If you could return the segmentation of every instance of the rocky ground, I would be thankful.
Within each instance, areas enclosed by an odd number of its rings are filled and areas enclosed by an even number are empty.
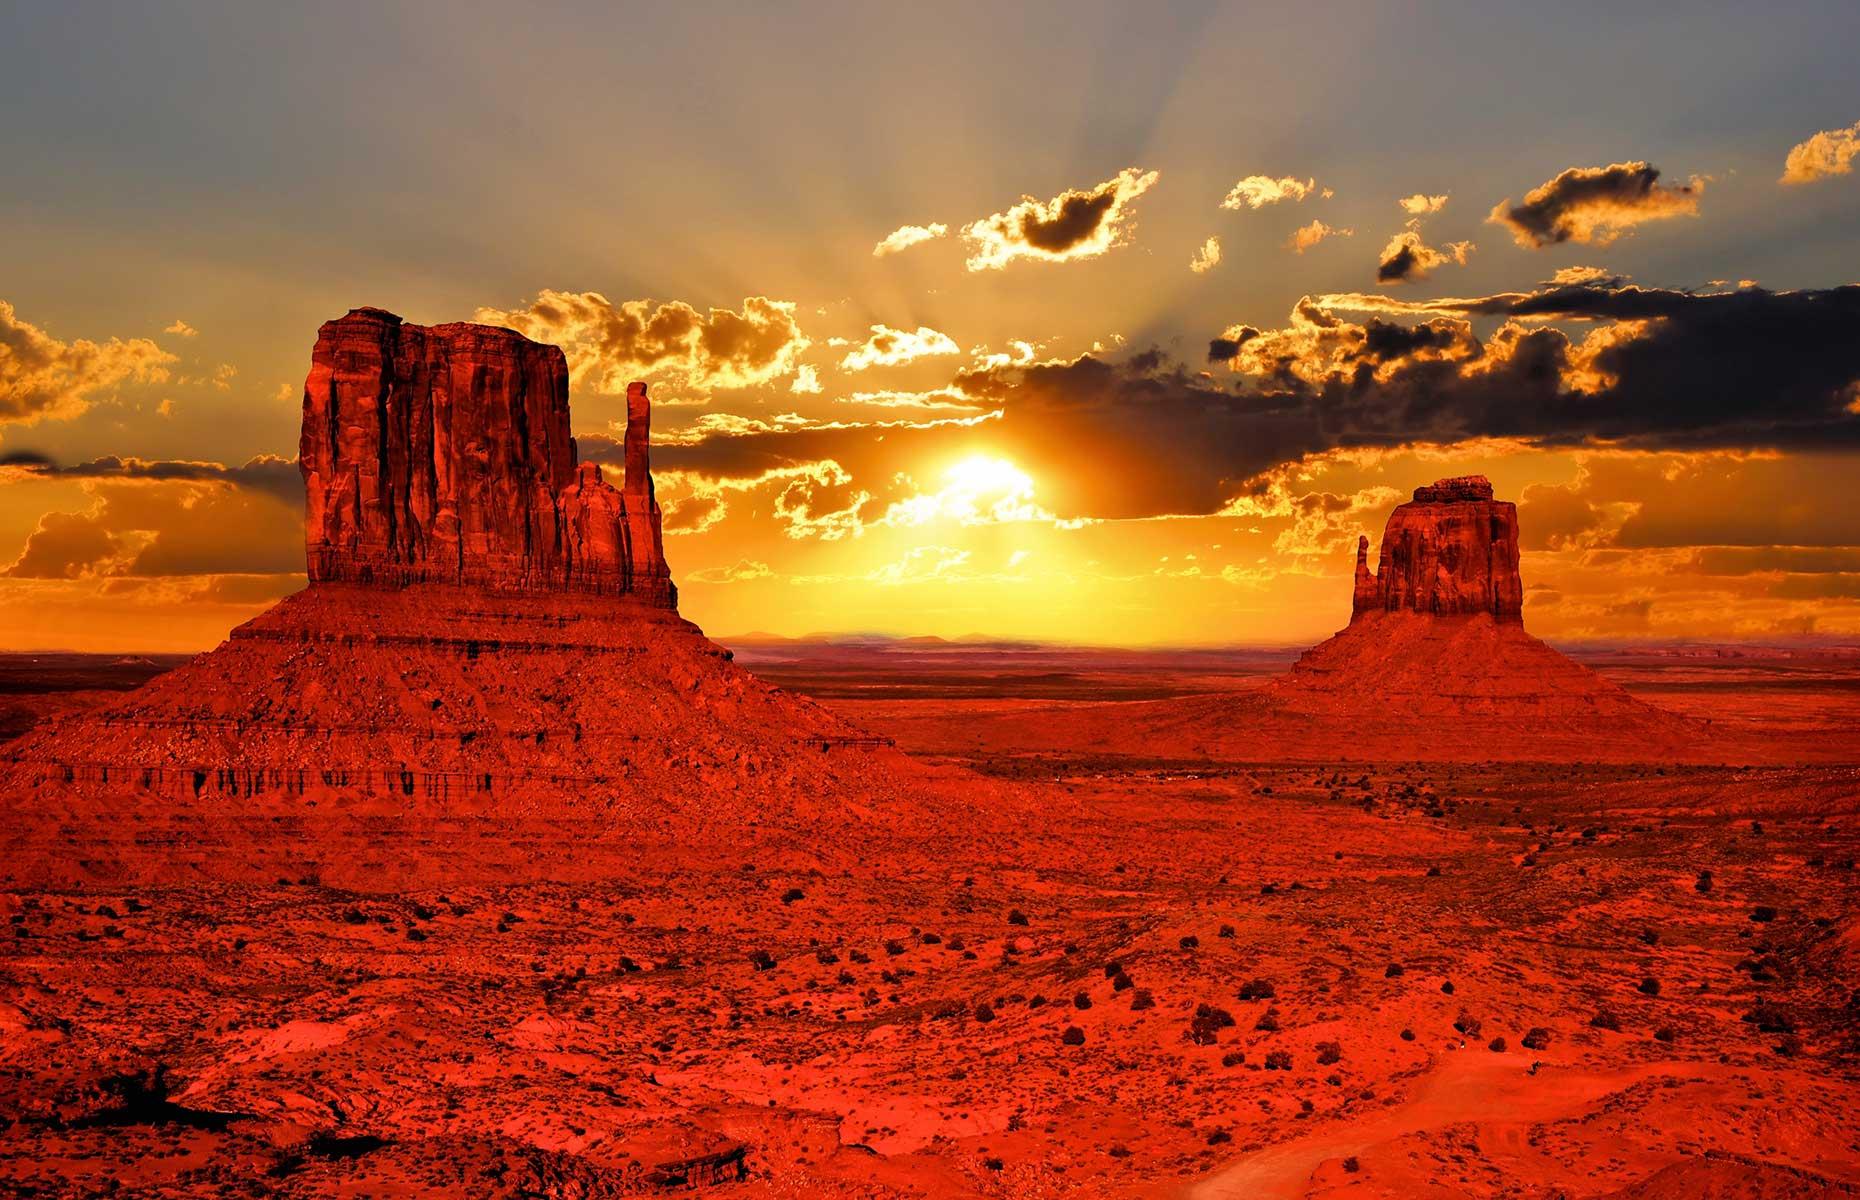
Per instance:
[[[826,829],[817,844],[759,836],[679,855],[655,848],[589,882],[485,885],[439,875],[385,894],[287,874],[265,883],[10,890],[0,907],[0,1194],[617,1196],[688,1187],[744,1196],[1835,1196],[1860,1190],[1860,829],[1860,774],[1848,767],[1202,762],[996,748],[967,756],[861,751],[974,820],[864,822]],[[898,699],[835,702],[874,725]],[[1713,691],[1723,713],[1757,692]]]

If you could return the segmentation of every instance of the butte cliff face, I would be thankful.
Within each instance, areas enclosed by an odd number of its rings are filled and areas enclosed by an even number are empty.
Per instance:
[[[660,515],[649,471],[649,404],[643,382],[628,387],[624,486],[614,489],[597,464],[579,464],[569,419],[567,367],[560,348],[535,343],[510,330],[470,324],[418,327],[382,310],[362,308],[320,327],[304,392],[299,464],[305,481],[307,569],[312,582],[341,581],[396,586],[429,581],[518,590],[568,590],[627,595],[672,608],[677,597],[663,553]]]
[[[1358,539],[1352,621],[1375,612],[1411,612],[1438,616],[1488,614],[1502,622],[1523,623],[1517,514],[1514,503],[1495,500],[1491,482],[1481,475],[1444,479],[1415,490],[1412,501],[1395,508],[1385,529],[1377,572],[1368,571],[1368,537]]]

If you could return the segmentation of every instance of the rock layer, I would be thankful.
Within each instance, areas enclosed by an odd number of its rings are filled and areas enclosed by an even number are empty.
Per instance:
[[[629,595],[673,608],[677,597],[665,562],[649,463],[649,403],[642,382],[629,386],[625,481],[615,490],[595,464],[579,464],[570,428],[566,363],[562,352],[505,329],[469,324],[418,327],[380,309],[360,308],[320,327],[304,392],[300,460],[306,491],[306,545],[309,579],[397,586],[427,581],[521,590],[570,590]]]
[[[1394,509],[1385,529],[1378,568],[1373,575],[1368,570],[1368,538],[1359,538],[1352,615],[1353,622],[1371,613],[1410,612],[1439,616],[1487,613],[1503,622],[1522,623],[1522,589],[1519,568],[1518,528],[1515,504],[1495,500],[1491,482],[1482,475],[1443,479],[1415,490],[1413,500]]]

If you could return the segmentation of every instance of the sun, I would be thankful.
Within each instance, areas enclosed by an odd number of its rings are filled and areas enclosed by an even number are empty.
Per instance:
[[[944,472],[944,478],[951,489],[973,496],[1030,496],[1035,488],[1031,476],[1007,459],[976,454],[955,463]]]

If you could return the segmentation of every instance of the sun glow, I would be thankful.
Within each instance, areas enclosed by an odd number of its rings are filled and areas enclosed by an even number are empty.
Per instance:
[[[887,514],[887,522],[900,525],[919,525],[941,519],[967,525],[1021,521],[1050,521],[1053,516],[1034,501],[1035,485],[1031,476],[1007,459],[977,454],[963,459],[943,471],[943,486],[933,492],[923,492],[894,504]]]

